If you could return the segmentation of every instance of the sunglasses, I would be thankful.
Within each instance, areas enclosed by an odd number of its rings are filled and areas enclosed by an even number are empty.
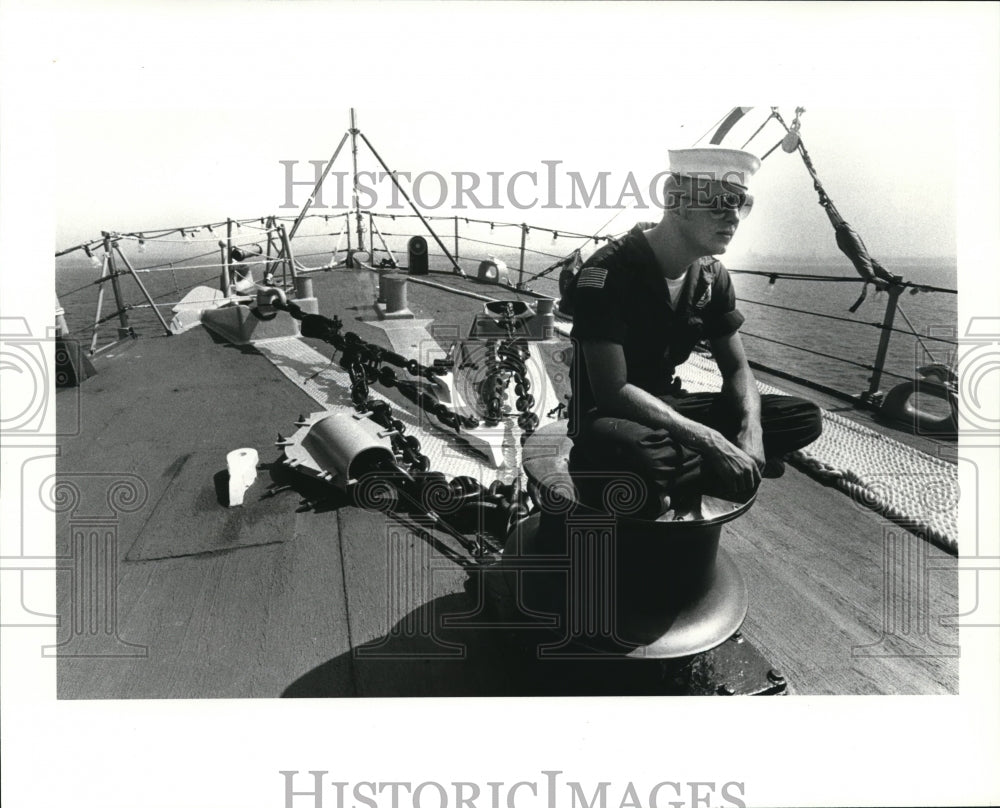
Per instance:
[[[729,191],[725,191],[707,199],[697,199],[693,207],[700,209],[707,209],[713,218],[722,219],[731,211],[736,211],[739,220],[743,220],[748,216],[753,206],[753,196],[748,193]]]
[[[707,185],[674,176],[679,185],[682,181],[687,187],[682,190],[667,190],[667,208],[670,209],[678,204],[679,198],[686,198],[691,201],[690,208],[709,211],[713,218],[724,219],[730,211],[736,211],[739,220],[745,219],[749,214],[753,206],[754,199],[752,195],[744,191],[732,190],[732,184],[723,183],[724,190],[712,196],[708,195],[709,189]]]

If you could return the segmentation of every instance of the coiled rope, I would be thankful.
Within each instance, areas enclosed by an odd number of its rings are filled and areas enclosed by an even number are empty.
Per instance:
[[[957,505],[959,496],[957,465],[910,447],[834,412],[822,409],[823,433],[815,442],[788,456],[794,464],[820,481],[846,493],[860,506],[874,511],[952,553],[958,553]],[[679,370],[687,390],[711,392],[721,390],[721,378],[713,360],[695,353]],[[782,390],[758,381],[758,387],[762,393],[786,395]]]

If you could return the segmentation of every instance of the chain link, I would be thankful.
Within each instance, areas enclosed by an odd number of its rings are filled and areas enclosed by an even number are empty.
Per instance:
[[[387,431],[393,453],[401,461],[399,487],[413,502],[419,503],[433,486],[446,485],[467,519],[471,510],[487,532],[478,531],[475,545],[469,549],[478,557],[501,552],[502,542],[512,527],[529,513],[529,498],[516,483],[504,484],[497,479],[486,490],[475,478],[463,476],[448,481],[444,474],[430,470],[430,459],[421,452],[421,444],[415,436],[406,434],[406,425],[393,415],[391,404],[383,400],[370,398],[371,384],[377,383],[389,388],[403,385],[392,365],[405,369],[410,375],[434,381],[454,368],[454,358],[437,359],[430,367],[367,342],[352,331],[342,335],[343,324],[339,318],[305,313],[296,303],[278,301],[273,304],[302,322],[302,336],[322,339],[341,353],[340,365],[347,371],[351,380],[351,399],[357,410],[369,414],[372,420]],[[480,394],[486,409],[486,423],[497,423],[504,417],[503,402],[512,380],[514,385],[522,444],[538,426],[538,417],[531,411],[535,403],[526,366],[528,351],[525,339],[513,337],[513,318],[510,312],[500,322],[507,331],[507,339],[487,341],[487,370]],[[455,412],[425,390],[416,390],[416,403],[421,409],[434,415],[441,423],[457,432],[479,426],[479,419]],[[458,537],[459,533],[449,525],[449,531]]]

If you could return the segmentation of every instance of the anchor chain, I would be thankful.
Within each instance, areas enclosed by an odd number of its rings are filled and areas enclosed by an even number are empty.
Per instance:
[[[506,332],[506,340],[492,340],[487,343],[487,370],[481,390],[481,397],[486,409],[487,423],[497,423],[504,417],[503,402],[512,380],[515,384],[515,408],[519,414],[517,422],[522,431],[520,441],[522,445],[538,426],[539,420],[533,409],[536,401],[531,393],[531,383],[526,364],[529,354],[528,346],[524,338],[515,337],[514,333],[517,321],[512,303],[506,302],[498,323]]]
[[[378,383],[389,388],[399,386],[399,377],[391,365],[405,369],[412,376],[434,381],[454,367],[454,358],[437,359],[429,366],[367,342],[353,332],[341,333],[343,325],[339,318],[305,313],[295,302],[276,300],[273,305],[301,321],[303,335],[324,340],[342,353],[340,364],[350,375],[352,383],[351,399],[359,411],[365,411],[371,384]],[[510,382],[514,381],[518,426],[522,429],[521,443],[538,428],[539,420],[533,409],[535,402],[526,363],[529,353],[525,339],[514,336],[515,323],[512,311],[510,307],[499,323],[508,332],[505,340],[492,340],[487,343],[487,370],[480,391],[487,423],[497,424],[504,416],[503,401]],[[434,416],[443,424],[459,433],[462,428],[473,429],[481,424],[477,417],[455,412],[428,392],[419,389],[416,402],[420,408]]]
[[[339,318],[305,313],[296,303],[278,298],[272,304],[302,322],[302,335],[324,340],[341,353],[340,364],[351,378],[351,399],[357,410],[368,414],[372,420],[387,431],[393,453],[401,463],[396,469],[384,469],[385,473],[412,504],[420,506],[478,558],[502,551],[502,541],[517,522],[529,514],[529,497],[516,483],[506,484],[496,480],[486,489],[474,477],[460,476],[448,481],[444,473],[431,471],[429,458],[421,452],[421,444],[415,436],[406,434],[406,425],[394,416],[389,402],[370,397],[370,385],[376,383],[390,388],[402,384],[392,365],[405,369],[410,375],[433,380],[449,371],[454,365],[453,358],[437,359],[430,367],[367,342],[353,332],[342,333],[343,325]],[[519,424],[524,431],[522,443],[537,426],[539,418],[530,410],[535,404],[525,363],[528,353],[525,341],[513,338],[513,325],[508,323],[508,340],[490,341],[485,384],[489,385],[487,422],[501,420],[503,397],[510,382],[514,380]],[[417,405],[457,432],[480,425],[477,418],[456,413],[426,391],[417,390]],[[447,501],[450,518],[477,532],[473,545],[449,522],[442,519],[427,502],[434,499]]]
[[[522,431],[521,445],[539,425],[538,416],[532,411],[536,403],[531,391],[532,387],[526,364],[529,354],[526,342],[522,339],[511,338],[503,341],[490,341],[487,346],[486,373],[480,388],[487,423],[496,424],[504,417],[503,404],[512,381],[516,395],[515,408],[518,413],[517,422]]]

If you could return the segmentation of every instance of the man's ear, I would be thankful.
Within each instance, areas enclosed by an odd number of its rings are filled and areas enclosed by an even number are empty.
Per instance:
[[[674,216],[681,220],[686,220],[690,218],[691,214],[690,206],[688,200],[682,195],[673,206],[668,206],[665,210],[665,216]]]
[[[664,215],[676,215],[683,219],[689,218],[690,214],[686,197],[686,190],[674,177],[670,176],[664,181]]]

